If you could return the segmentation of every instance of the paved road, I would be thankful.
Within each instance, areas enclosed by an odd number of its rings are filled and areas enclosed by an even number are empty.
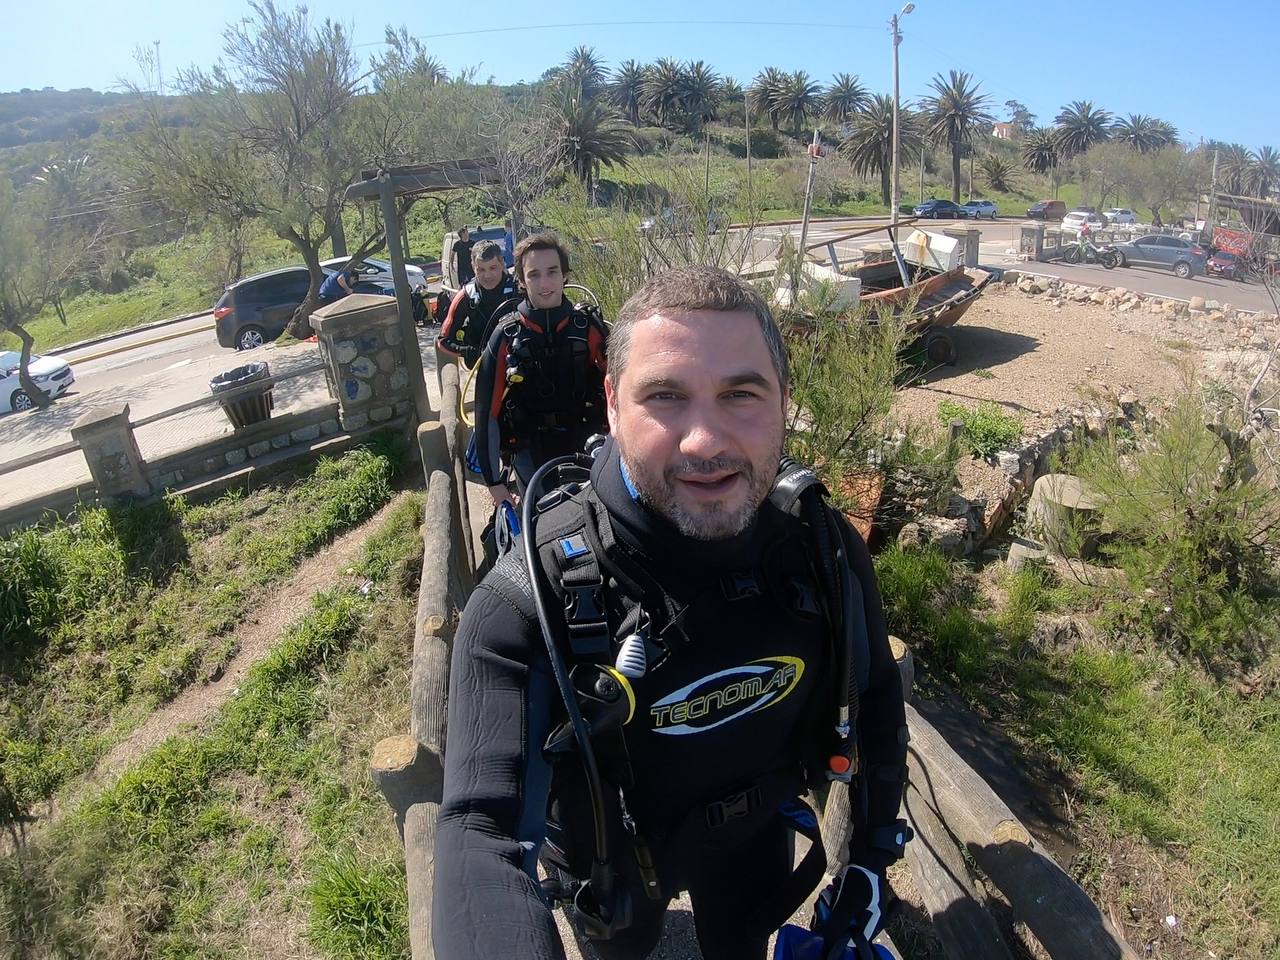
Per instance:
[[[1001,219],[994,221],[920,221],[917,225],[926,230],[939,230],[951,227],[977,227],[981,232],[981,263],[1063,278],[1073,282],[1121,287],[1148,294],[1185,300],[1198,296],[1232,304],[1239,309],[1272,312],[1276,309],[1262,284],[1246,283],[1213,277],[1197,277],[1182,281],[1169,271],[1132,267],[1108,271],[1099,265],[1070,265],[1058,263],[1023,263],[1008,250],[1016,250],[1020,226],[1031,221]],[[808,243],[813,244],[876,225],[877,221],[849,220],[811,224]],[[762,254],[787,231],[799,240],[799,225],[782,227],[765,227],[757,231],[756,250]],[[841,246],[857,246],[883,241],[887,235],[882,232]]]

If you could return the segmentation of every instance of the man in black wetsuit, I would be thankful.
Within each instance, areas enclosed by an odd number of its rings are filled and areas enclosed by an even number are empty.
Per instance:
[[[543,233],[524,238],[515,249],[516,274],[526,298],[507,314],[495,318],[477,370],[474,399],[475,421],[475,453],[481,475],[495,503],[512,502],[536,469],[550,458],[580,450],[588,437],[605,429],[604,386],[606,328],[598,312],[577,308],[563,293],[569,269],[569,253],[554,235]],[[505,480],[507,467],[514,475],[514,491]]]
[[[481,355],[495,312],[504,305],[514,306],[519,298],[518,286],[505,269],[501,246],[494,241],[482,240],[476,243],[472,251],[475,278],[461,287],[452,299],[438,339],[438,344],[444,352],[460,357],[467,368],[474,367]]]
[[[782,451],[788,378],[783,341],[763,299],[740,279],[712,268],[685,268],[654,279],[627,301],[612,329],[606,391],[612,437],[595,458],[590,484],[541,512],[535,536],[541,559],[561,570],[556,593],[597,589],[604,608],[605,668],[628,690],[629,712],[612,747],[598,746],[618,881],[629,893],[629,917],[592,943],[606,960],[639,960],[655,948],[670,899],[687,889],[705,960],[762,960],[769,935],[820,884],[821,864],[796,895],[791,854],[792,827],[809,812],[798,802],[825,754],[838,674],[809,533],[772,493]],[[548,960],[565,956],[536,868],[540,857],[563,873],[585,879],[592,868],[593,821],[578,753],[563,753],[565,713],[537,620],[529,578],[517,548],[505,555],[470,597],[454,642],[444,792],[436,842],[433,932],[436,953],[451,960]],[[886,868],[901,855],[907,832],[898,815],[905,777],[906,731],[902,693],[868,553],[858,534],[841,521],[837,533],[858,591],[841,616],[860,626],[851,661],[861,699],[855,722],[859,765],[848,789],[856,826],[846,868],[821,899],[840,902],[853,940],[865,944],[882,926]],[[589,625],[568,602],[550,605],[574,657]],[[598,569],[576,566],[584,553]]]
[[[463,286],[471,281],[475,275],[473,263],[473,249],[474,243],[470,238],[469,228],[463,225],[459,230],[453,246],[452,255],[454,259],[455,272],[459,286]]]

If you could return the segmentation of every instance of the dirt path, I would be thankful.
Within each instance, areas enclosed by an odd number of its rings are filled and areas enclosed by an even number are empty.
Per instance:
[[[196,727],[213,715],[231,698],[248,671],[268,654],[282,636],[286,627],[304,613],[316,592],[351,578],[343,572],[357,557],[366,539],[401,501],[413,492],[399,492],[379,512],[301,563],[287,581],[271,588],[245,616],[236,635],[238,650],[215,681],[191,686],[176,698],[149,716],[138,728],[104,755],[89,773],[62,788],[63,795],[79,797],[105,788],[139,758],[185,727]],[[55,800],[34,816],[25,833],[28,841],[60,818],[66,808]],[[7,842],[0,855],[8,854]]]

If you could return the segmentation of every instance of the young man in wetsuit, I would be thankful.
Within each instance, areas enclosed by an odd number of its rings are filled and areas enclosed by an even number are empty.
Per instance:
[[[516,273],[526,297],[514,310],[493,320],[491,333],[478,365],[475,392],[475,450],[480,472],[496,506],[505,501],[512,503],[538,467],[553,457],[581,450],[587,438],[605,429],[604,386],[606,328],[598,314],[577,307],[563,295],[569,267],[569,253],[555,236],[544,232],[521,240],[515,251]],[[504,477],[510,469],[517,489],[512,490]]]
[[[462,287],[453,297],[439,335],[438,344],[444,352],[460,357],[468,369],[474,367],[484,347],[494,314],[504,303],[514,307],[514,301],[520,297],[515,280],[505,270],[501,247],[495,241],[481,240],[476,243],[471,254],[475,273],[474,279]]]
[[[770,933],[821,884],[821,863],[796,895],[789,820],[812,777],[804,758],[825,745],[838,672],[806,527],[772,495],[782,452],[789,379],[783,341],[766,304],[752,288],[724,270],[685,267],[651,281],[626,303],[611,330],[607,398],[611,437],[596,457],[587,488],[555,502],[539,515],[535,537],[542,561],[562,550],[560,590],[598,589],[611,655],[643,633],[646,659],[626,666],[631,713],[620,728],[623,747],[599,748],[618,882],[629,893],[630,909],[616,928],[588,939],[605,960],[640,960],[654,949],[670,899],[687,889],[704,960],[763,960]],[[594,819],[583,798],[583,766],[553,749],[565,717],[519,548],[505,555],[471,595],[453,645],[444,790],[436,841],[433,935],[437,954],[450,960],[557,960],[565,955],[536,869],[540,856],[582,879],[591,868]],[[883,923],[886,868],[899,857],[908,834],[898,815],[905,778],[906,732],[902,692],[867,548],[842,519],[837,527],[858,598],[835,608],[862,633],[850,648],[861,702],[855,721],[859,763],[848,789],[855,821],[848,866],[820,897],[864,948]],[[566,648],[584,636],[579,604],[550,604]],[[596,575],[569,579],[582,552],[595,556]]]

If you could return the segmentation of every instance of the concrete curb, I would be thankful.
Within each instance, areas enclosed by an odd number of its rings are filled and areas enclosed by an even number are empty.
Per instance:
[[[81,349],[150,330],[156,329],[197,318],[201,316],[213,314],[211,310],[204,310],[158,321],[116,331],[40,352],[43,356],[55,356]]]
[[[84,363],[100,359],[130,350],[213,330],[216,326],[211,323],[208,325],[155,337],[118,346],[85,356],[76,358],[75,363]]]

